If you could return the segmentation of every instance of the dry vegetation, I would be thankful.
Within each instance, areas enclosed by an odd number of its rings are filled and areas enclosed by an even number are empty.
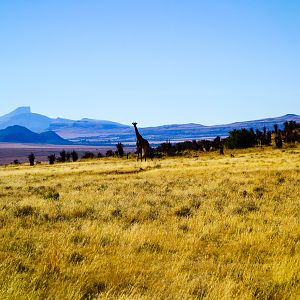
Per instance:
[[[300,148],[275,150],[270,148],[235,152],[235,158],[223,157],[216,154],[202,154],[198,157],[173,158],[140,163],[133,160],[110,158],[51,166],[44,164],[31,167],[25,165],[0,167],[0,299],[229,299],[295,299],[300,296]]]

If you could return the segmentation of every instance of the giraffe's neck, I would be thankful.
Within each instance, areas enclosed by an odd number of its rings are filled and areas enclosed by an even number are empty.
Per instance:
[[[135,131],[137,139],[140,140],[142,137],[138,131],[137,127],[135,125],[134,128],[135,126]]]

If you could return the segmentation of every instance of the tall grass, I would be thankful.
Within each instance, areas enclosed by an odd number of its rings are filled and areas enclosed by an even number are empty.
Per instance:
[[[133,160],[110,158],[68,164],[0,167],[0,299],[229,299],[296,299],[300,294],[300,148],[282,150],[273,149],[240,151],[235,153],[235,158],[213,154],[202,154],[198,157],[163,159],[140,164]]]

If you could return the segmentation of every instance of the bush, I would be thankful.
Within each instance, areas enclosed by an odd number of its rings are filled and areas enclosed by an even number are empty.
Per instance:
[[[114,152],[112,150],[108,150],[106,153],[106,157],[110,157],[114,156]]]
[[[48,199],[56,201],[59,200],[60,195],[59,192],[58,192],[54,190],[51,190],[47,192],[44,197],[46,198],[44,199]]]
[[[124,152],[123,145],[122,143],[118,143],[116,147],[117,149],[116,153],[119,157],[123,157],[124,156]]]
[[[68,152],[66,154],[66,161],[68,161],[69,162],[71,158],[71,154],[72,153]]]
[[[104,292],[106,288],[106,284],[103,282],[93,282],[95,283],[85,286],[84,287],[82,293],[81,300],[95,299],[99,296],[98,295]]]
[[[28,157],[30,165],[30,166],[34,166],[35,156],[32,152]]]
[[[283,142],[280,134],[278,134],[275,138],[275,143],[277,148],[282,148],[283,146]]]
[[[52,154],[48,156],[49,164],[52,164],[50,165],[54,164],[56,158],[55,154]]]
[[[85,258],[85,256],[78,252],[73,252],[69,257],[69,262],[75,265],[80,264]]]
[[[73,162],[76,162],[78,159],[78,153],[77,152],[73,150],[71,153],[71,155]]]
[[[244,129],[238,129],[240,130],[235,129],[229,132],[230,134],[226,141],[226,145],[229,149],[240,148],[246,148],[253,147],[256,143],[256,138],[254,133],[253,132],[243,128]]]
[[[191,216],[192,213],[190,208],[188,207],[183,207],[181,208],[175,212],[175,215],[178,217],[187,217]]]
[[[86,151],[82,157],[84,159],[91,159],[95,157],[93,156],[95,156],[93,152],[91,152],[87,151],[87,153]]]
[[[21,207],[20,207],[16,209],[14,213],[15,217],[23,217],[30,216],[34,214],[34,208],[32,206],[28,205],[25,206]]]
[[[66,151],[64,150],[63,149],[60,153],[60,162],[66,162]]]

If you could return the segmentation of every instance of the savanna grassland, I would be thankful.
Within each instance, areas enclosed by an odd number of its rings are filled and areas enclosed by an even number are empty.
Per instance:
[[[267,148],[235,152],[235,158],[208,153],[195,156],[163,159],[140,163],[132,159],[105,158],[73,163],[50,165],[42,164],[31,167],[27,165],[0,167],[0,299],[237,299],[300,299],[300,148],[280,150]]]

